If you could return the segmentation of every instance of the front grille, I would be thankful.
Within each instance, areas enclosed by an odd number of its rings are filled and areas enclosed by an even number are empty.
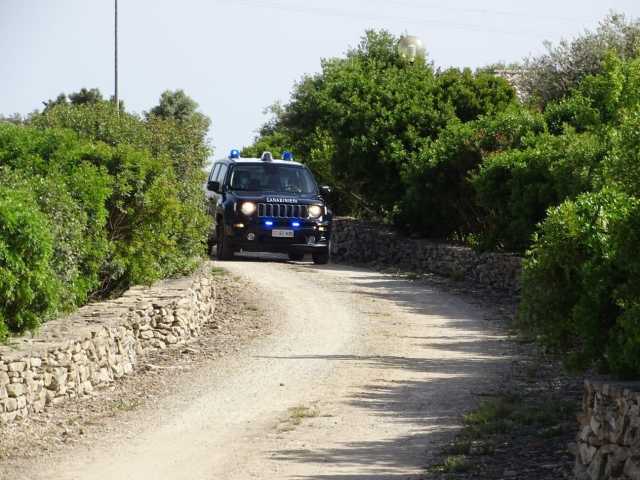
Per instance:
[[[280,204],[264,203],[258,203],[258,216],[261,217],[286,218],[307,218],[307,205]]]

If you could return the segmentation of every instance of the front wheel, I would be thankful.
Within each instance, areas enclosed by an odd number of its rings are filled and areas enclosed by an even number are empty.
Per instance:
[[[224,233],[224,227],[219,227],[217,232],[216,255],[217,259],[221,261],[229,260],[233,259],[234,254],[233,247],[231,241]]]
[[[327,264],[329,261],[329,254],[328,252],[326,253],[314,253],[313,252],[312,257],[314,264],[323,265]]]

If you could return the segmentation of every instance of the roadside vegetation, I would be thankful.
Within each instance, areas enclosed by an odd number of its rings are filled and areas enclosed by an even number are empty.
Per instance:
[[[342,58],[324,59],[321,72],[304,77],[294,88],[289,103],[271,106],[272,119],[262,127],[253,145],[245,148],[245,154],[292,149],[325,182],[335,186],[337,213],[371,217],[392,224],[409,234],[462,242],[481,250],[517,252],[526,256],[519,324],[551,350],[563,353],[569,365],[580,369],[595,368],[628,376],[640,375],[640,261],[637,254],[640,234],[640,22],[611,13],[596,30],[556,46],[547,45],[547,53],[507,67],[519,71],[514,86],[492,73],[503,65],[478,70],[438,69],[428,61],[409,64],[397,53],[397,38],[387,32],[371,31]]]
[[[453,442],[444,449],[441,462],[427,469],[434,479],[496,478],[515,477],[517,473],[527,472],[531,478],[564,478],[564,465],[571,456],[566,450],[567,431],[574,437],[576,403],[574,399],[561,400],[553,396],[537,395],[524,398],[508,393],[485,399],[476,409],[464,415],[462,429]],[[518,464],[514,463],[514,454],[519,455]]]
[[[210,152],[206,138],[210,121],[195,110],[197,105],[182,92],[166,92],[158,105],[142,116],[127,113],[121,104],[118,111],[113,103],[103,99],[99,91],[83,89],[76,93],[47,102],[42,112],[35,112],[26,119],[14,118],[0,121],[0,341],[10,334],[31,330],[49,318],[71,310],[94,298],[99,298],[135,285],[192,271],[201,256],[208,223],[202,196],[203,168]]]

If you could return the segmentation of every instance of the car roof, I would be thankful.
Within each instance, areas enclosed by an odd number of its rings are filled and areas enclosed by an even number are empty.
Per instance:
[[[224,158],[215,161],[214,164],[222,162],[230,164],[269,164],[284,165],[303,166],[303,164],[295,161],[274,159],[270,161],[264,161],[258,158],[244,158],[234,159]]]

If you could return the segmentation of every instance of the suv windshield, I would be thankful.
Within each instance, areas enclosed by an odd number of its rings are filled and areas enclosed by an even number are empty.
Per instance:
[[[233,168],[228,187],[232,190],[255,191],[283,192],[290,193],[310,194],[317,193],[317,186],[311,174],[306,168],[293,165],[255,164],[240,165],[236,164]]]

